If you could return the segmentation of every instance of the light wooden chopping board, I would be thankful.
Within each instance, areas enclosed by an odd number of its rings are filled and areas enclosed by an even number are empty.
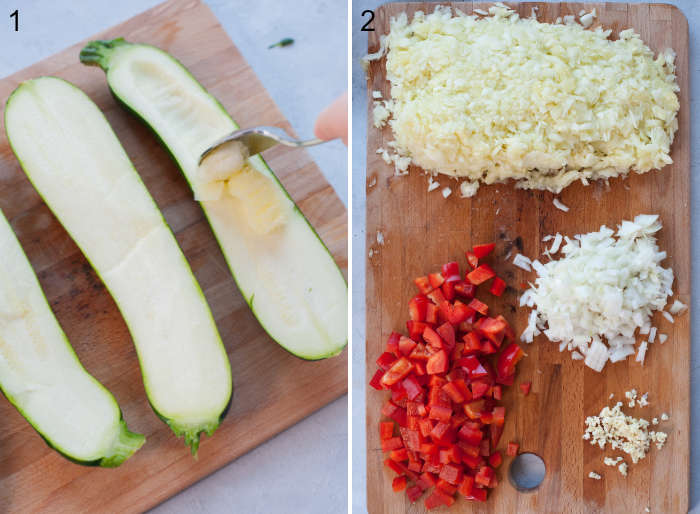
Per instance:
[[[20,81],[42,75],[54,75],[69,80],[85,91],[103,110],[177,238],[209,302],[231,362],[234,385],[233,403],[228,415],[212,437],[204,437],[195,461],[185,446],[153,412],[147,402],[135,352],[125,323],[112,299],[74,243],[35,192],[10,151],[3,128],[0,132],[0,206],[12,225],[39,278],[50,303],[84,366],[115,395],[130,429],[147,435],[146,445],[117,469],[90,468],[73,464],[52,451],[6,399],[0,398],[0,512],[40,512],[63,513],[92,512],[139,512],[148,509],[238,457],[346,392],[347,388],[347,351],[335,358],[317,362],[307,362],[290,355],[266,335],[239,293],[208,225],[179,170],[153,136],[142,124],[117,105],[109,92],[103,71],[82,65],[77,58],[83,42],[0,81],[0,99],[2,105]],[[109,39],[122,36],[131,41],[154,44],[173,54],[217,97],[241,126],[274,125],[291,128],[209,9],[197,0],[170,0],[90,39]],[[345,273],[347,268],[347,213],[342,203],[305,151],[272,149],[264,156],[329,248]]]
[[[612,227],[640,213],[659,213],[663,226],[658,242],[675,274],[674,290],[682,302],[690,304],[690,274],[688,24],[680,10],[665,4],[525,3],[511,5],[525,18],[536,5],[539,20],[553,22],[557,17],[597,8],[597,23],[616,32],[632,26],[655,52],[670,46],[675,50],[680,99],[679,126],[672,149],[673,164],[660,171],[610,181],[609,187],[599,182],[584,188],[579,182],[557,196],[571,209],[567,214],[554,207],[550,192],[516,190],[510,185],[482,186],[474,199],[460,199],[455,182],[442,177],[441,185],[453,185],[454,193],[445,201],[438,190],[428,194],[426,177],[413,167],[408,177],[393,177],[393,170],[374,151],[392,139],[390,127],[379,131],[372,126],[372,107],[369,99],[367,166],[367,247],[373,251],[367,262],[367,378],[372,376],[387,336],[393,330],[405,331],[408,300],[416,293],[412,278],[437,270],[445,261],[456,260],[465,268],[464,251],[477,243],[497,241],[496,257],[507,253],[506,242],[521,237],[524,254],[533,257],[544,251],[543,236],[558,232],[570,236],[599,229],[602,224]],[[529,356],[520,363],[516,382],[532,380],[532,393],[524,398],[515,387],[504,393],[507,416],[501,447],[511,440],[519,441],[521,449],[542,456],[547,468],[545,480],[535,492],[519,493],[507,480],[508,456],[498,472],[501,482],[486,504],[474,504],[461,498],[449,511],[506,512],[588,513],[599,512],[643,513],[648,506],[652,513],[680,513],[688,510],[690,315],[685,313],[672,326],[660,316],[653,317],[660,332],[670,335],[665,345],[651,344],[644,365],[631,361],[608,365],[600,374],[571,359],[568,352],[559,353],[558,346],[540,337],[531,345],[522,345]],[[597,414],[604,405],[616,402],[630,389],[649,393],[650,407],[624,410],[633,415],[649,419],[666,411],[672,418],[658,428],[669,433],[668,443],[660,452],[653,446],[645,460],[631,467],[627,478],[603,464],[603,455],[620,455],[608,449],[605,453],[582,439],[585,416]],[[391,472],[384,468],[378,433],[379,412],[387,394],[367,387],[367,473],[369,513],[425,512],[422,499],[413,507],[404,495],[391,492]],[[388,32],[389,18],[401,12],[432,11],[434,3],[390,3],[375,10],[375,32],[369,32],[369,53],[379,49],[379,36]],[[520,335],[527,324],[527,309],[516,309],[519,294],[511,290],[494,304],[495,312],[503,312]],[[498,258],[491,258],[498,273],[514,288],[532,276]],[[382,60],[371,64],[368,91],[381,90],[385,98],[391,98]],[[489,3],[449,3],[470,14],[474,8],[488,9]],[[599,482],[586,477],[591,470],[604,476]],[[376,232],[382,232],[386,244],[377,245]]]

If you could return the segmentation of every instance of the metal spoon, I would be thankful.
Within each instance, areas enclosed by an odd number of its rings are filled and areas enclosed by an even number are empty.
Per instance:
[[[292,138],[282,129],[278,127],[253,127],[238,130],[220,139],[214,143],[201,154],[198,163],[200,164],[206,156],[221,145],[230,141],[238,141],[247,147],[250,156],[253,156],[274,146],[280,144],[291,147],[305,147],[317,145],[328,141],[316,138],[308,140],[297,140]]]

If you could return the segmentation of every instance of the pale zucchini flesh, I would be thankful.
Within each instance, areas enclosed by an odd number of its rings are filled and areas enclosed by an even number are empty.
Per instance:
[[[251,211],[242,199],[223,194],[220,199],[200,202],[235,280],[258,320],[271,337],[291,353],[306,359],[319,359],[339,354],[347,343],[347,285],[330,253],[296,205],[286,223],[268,233],[261,233],[249,224],[246,217]],[[95,41],[86,46],[81,53],[81,60],[87,64],[97,64],[106,71],[109,86],[116,98],[146,123],[155,133],[172,155],[190,184],[195,185],[199,156],[212,142],[238,128],[219,102],[202,87],[184,66],[166,52],[148,45],[134,44],[119,39],[111,41]],[[248,160],[258,173],[271,179],[284,196],[289,196],[260,155]]]
[[[231,371],[227,356],[207,303],[173,235],[105,118],[94,103],[78,88],[58,78],[43,77],[20,84],[7,102],[5,124],[11,146],[31,182],[88,259],[114,298],[130,330],[140,363],[145,388],[153,410],[196,452],[201,432],[212,434],[229,404],[232,391]]]
[[[50,446],[71,460],[81,464],[108,467],[118,466],[140,448],[146,438],[128,430],[115,399],[104,387],[83,368],[51,310],[30,264],[4,215],[0,210],[0,329],[0,387],[6,396]]]

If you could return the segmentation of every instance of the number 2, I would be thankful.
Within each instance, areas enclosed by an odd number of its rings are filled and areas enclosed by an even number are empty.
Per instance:
[[[368,27],[370,23],[374,20],[374,12],[371,10],[364,10],[361,15],[364,17],[367,13],[370,16],[368,21],[362,26],[361,31],[373,31],[376,29]]]

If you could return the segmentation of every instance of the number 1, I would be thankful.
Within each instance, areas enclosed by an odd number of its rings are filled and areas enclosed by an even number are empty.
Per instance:
[[[16,9],[10,16],[10,18],[14,18],[14,30],[17,31],[18,31],[18,9]]]

